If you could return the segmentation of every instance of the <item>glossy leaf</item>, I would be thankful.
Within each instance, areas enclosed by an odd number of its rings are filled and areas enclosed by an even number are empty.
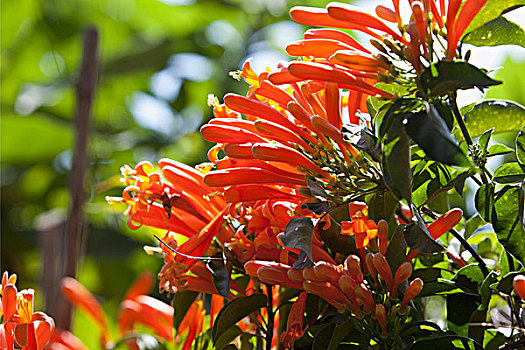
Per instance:
[[[437,96],[444,95],[450,92],[454,92],[459,89],[468,89],[477,87],[482,89],[491,86],[500,84],[502,83],[491,78],[484,72],[478,68],[466,62],[460,61],[440,61],[433,64],[421,74],[420,81],[424,92],[431,96]]]
[[[482,283],[480,287],[481,303],[477,310],[473,313],[470,319],[469,323],[468,336],[476,341],[481,344],[484,344],[485,327],[479,326],[474,326],[477,324],[485,323],[487,318],[487,314],[489,303],[491,299],[492,295],[492,290],[490,286],[493,283],[497,280],[497,276],[496,272],[492,271],[485,279]]]
[[[475,206],[481,218],[487,222],[490,222],[490,220],[494,198],[494,184],[485,184],[480,186],[477,191],[475,195]]]
[[[501,16],[487,23],[471,32],[462,39],[462,42],[465,43],[477,46],[487,46],[510,45],[516,45],[525,47],[525,31],[518,25],[508,20],[505,17]]]
[[[174,297],[172,301],[172,305],[174,308],[173,326],[176,333],[184,317],[199,293],[192,291],[183,291],[175,293]]]
[[[478,144],[483,151],[486,151],[493,132],[494,132],[494,128],[488,130],[481,135],[478,141]]]
[[[502,155],[510,153],[514,151],[513,149],[506,146],[502,144],[495,144],[491,146],[490,146],[487,153],[487,157]]]
[[[387,247],[387,252],[385,257],[394,272],[401,264],[406,261],[406,257],[407,243],[405,240],[405,226],[406,225],[402,224],[397,226],[391,238]]]
[[[232,300],[221,309],[215,320],[212,331],[212,338],[215,345],[219,337],[241,320],[253,312],[259,310],[267,305],[267,296],[263,294],[254,294],[244,297],[239,297]]]
[[[509,183],[516,183],[522,181],[525,177],[525,166],[521,165],[516,162],[509,162],[511,163],[506,163],[501,166],[495,171],[493,179],[495,182],[504,184]]]
[[[466,29],[465,33],[468,33],[490,21],[491,21],[497,18],[505,11],[511,9],[516,6],[520,6],[525,5],[525,2],[522,0],[488,0],[487,2],[477,15],[474,18]]]
[[[284,230],[284,234],[281,238],[283,244],[287,247],[300,249],[310,261],[309,265],[313,266],[312,247],[312,237],[314,228],[318,220],[310,218],[294,218],[289,221]],[[301,260],[298,260],[294,265],[294,267],[299,268],[296,264]]]
[[[390,191],[384,190],[386,191],[375,192],[370,198],[367,203],[368,211],[368,218],[377,222],[382,219],[384,219],[388,222],[392,219],[395,210],[399,202]]]
[[[524,189],[521,187],[506,185],[497,193],[492,210],[491,219],[492,224],[497,236],[498,240],[505,248],[509,252],[523,264],[525,261],[525,246],[523,243],[525,240],[525,230],[523,209],[525,198]]]
[[[425,152],[431,159],[435,160],[448,165],[469,166],[468,160],[459,147],[456,141],[452,136],[445,123],[434,106],[428,105],[426,111],[422,111],[415,113],[408,114],[404,122],[406,132]]]
[[[520,164],[525,165],[525,125],[521,130],[517,136],[516,141],[516,155],[517,159]]]
[[[477,137],[484,133],[485,131],[494,127],[494,134],[512,131],[519,131],[525,124],[525,108],[518,104],[510,101],[500,100],[487,100],[478,104],[468,113],[464,117],[465,123],[472,137]],[[460,143],[463,139],[459,131],[454,134]],[[497,124],[493,122],[497,120]]]
[[[237,326],[233,326],[225,331],[225,332],[219,335],[217,340],[215,342],[215,349],[220,350],[224,349],[224,348],[238,336],[242,334],[242,330]]]

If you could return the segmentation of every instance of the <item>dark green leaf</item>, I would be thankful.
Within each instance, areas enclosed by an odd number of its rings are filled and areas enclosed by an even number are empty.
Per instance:
[[[402,122],[399,118],[394,118],[391,129],[396,130],[388,133],[386,139],[388,143],[385,143],[383,147],[383,158],[382,162],[384,175],[384,180],[386,185],[399,199],[404,198],[410,203],[411,201],[411,180],[410,157],[409,140],[403,129]]]
[[[418,295],[418,297],[432,296],[437,295],[445,295],[459,293],[462,291],[452,282],[444,279],[439,279],[438,281],[432,282],[424,283],[422,291]]]
[[[525,124],[525,108],[518,104],[510,101],[498,100],[487,100],[478,104],[468,113],[464,117],[465,123],[472,137],[477,137],[481,135],[488,129],[495,128],[494,134],[512,131],[519,131]],[[464,139],[459,131],[454,134],[460,142]],[[493,122],[497,120],[497,123]]]
[[[480,186],[477,191],[475,195],[475,206],[481,218],[487,222],[491,221],[490,219],[491,215],[493,202],[494,198],[494,184],[485,184]]]
[[[398,137],[401,130],[401,126],[399,123],[393,124],[395,120],[399,121],[404,119],[404,114],[411,112],[414,107],[418,105],[420,101],[410,98],[411,99],[400,98],[393,103],[388,109],[386,113],[381,122],[379,130],[379,139],[382,140],[386,137],[386,142],[389,142]]]
[[[329,343],[326,350],[335,350],[339,349],[339,345],[351,331],[353,333],[358,333],[353,323],[349,321],[347,321],[336,325]]]
[[[393,271],[396,271],[401,264],[406,261],[406,257],[407,243],[404,235],[405,225],[401,224],[402,225],[397,226],[394,233],[390,239],[387,249],[386,258]]]
[[[488,339],[484,345],[484,349],[487,350],[496,350],[500,348],[500,347],[508,342],[508,340],[506,336],[500,332],[493,330],[486,330],[485,332]]]
[[[209,260],[206,264],[207,268],[211,271],[212,275],[212,279],[218,294],[226,298],[230,298],[230,277],[225,265],[225,260],[220,260],[215,259]],[[223,255],[221,253],[217,253],[212,257],[219,258],[217,257],[223,258]]]
[[[516,155],[517,159],[520,164],[525,165],[525,125],[521,130],[517,136],[516,141]]]
[[[457,176],[454,183],[454,187],[460,196],[463,196],[463,191],[466,179],[468,179],[470,175],[470,172],[468,171],[464,171]]]
[[[310,261],[306,264],[313,266],[312,249],[312,237],[314,228],[317,223],[318,219],[306,218],[294,218],[289,221],[284,230],[284,234],[281,238],[283,244],[289,248],[296,248],[301,250]],[[297,260],[293,267],[300,268],[295,264],[301,261]],[[307,267],[306,265],[301,267]]]
[[[386,220],[388,223],[392,218],[396,208],[399,202],[391,192],[387,190],[379,192],[373,194],[367,204],[368,208],[368,218],[377,222],[382,219]]]
[[[514,278],[518,275],[523,274],[523,270],[519,271],[510,272],[503,276],[501,280],[495,285],[494,285],[498,291],[505,294],[510,295],[513,290],[514,290],[513,286],[513,282]]]
[[[341,228],[339,223],[330,216],[330,227],[324,230],[325,224],[324,222],[319,223],[319,233],[321,238],[325,243],[326,245],[331,251],[340,253],[346,256],[352,254],[360,254],[356,247],[355,240],[354,236],[342,235],[340,233]]]
[[[437,110],[439,116],[445,123],[449,131],[452,131],[454,124],[454,116],[450,107],[445,103],[439,100],[432,102],[432,106],[434,106]]]
[[[485,279],[482,283],[480,287],[481,303],[478,309],[473,313],[469,322],[468,336],[473,339],[482,345],[484,341],[485,327],[481,326],[474,326],[474,324],[486,323],[488,306],[492,296],[492,290],[489,286],[497,280],[497,275],[493,270]]]
[[[456,335],[442,335],[441,334],[434,336],[418,340],[408,349],[413,350],[427,350],[431,349],[448,350],[471,349],[470,344],[473,341],[465,337],[461,337]],[[458,341],[462,341],[463,347],[459,347],[454,343]],[[474,348],[477,350],[482,350],[482,347],[476,344]]]
[[[479,46],[517,45],[525,47],[525,31],[518,25],[508,20],[505,17],[501,16],[468,33],[462,40],[461,42]]]
[[[488,130],[481,135],[478,141],[478,143],[480,147],[483,151],[487,150],[488,144],[492,135],[493,131],[494,133],[494,128],[493,128],[489,130]]]
[[[525,177],[525,166],[521,165],[516,162],[509,162],[511,163],[506,163],[501,166],[495,171],[493,180],[498,183],[516,183],[522,181]]]
[[[175,293],[174,297],[172,301],[172,305],[174,308],[173,326],[176,333],[184,317],[194,301],[199,293],[192,291],[183,291]]]
[[[523,217],[524,189],[521,187],[507,185],[497,193],[492,210],[491,221],[494,229],[497,235],[498,240],[505,248],[509,252],[523,264],[525,261],[525,246],[523,243],[525,240],[525,231]]]
[[[320,215],[324,213],[328,210],[329,206],[328,202],[316,202],[314,203],[306,203],[301,206],[302,209],[307,209],[316,214]]]
[[[507,10],[520,5],[525,5],[525,2],[522,0],[488,0],[484,7],[480,11],[474,18],[466,29],[465,33],[468,33],[488,22],[493,20],[499,17],[503,13]]]
[[[332,338],[334,330],[336,326],[335,324],[328,324],[328,325],[320,330],[314,338],[313,344],[312,346],[312,350],[326,350]]]
[[[215,344],[219,337],[238,322],[251,313],[260,309],[267,305],[267,296],[263,294],[253,294],[248,296],[235,298],[223,307],[220,311],[215,320],[212,331],[212,338]]]
[[[417,211],[415,211],[417,219],[417,222],[406,226],[404,234],[405,239],[409,247],[415,250],[418,250],[425,253],[436,253],[442,251],[444,248],[432,238],[430,234],[427,229],[423,220]]]
[[[436,63],[432,63],[430,68],[425,70],[421,75],[420,79],[423,90],[430,96],[437,96],[444,95],[459,89],[469,89],[475,87],[484,88],[502,83],[492,79],[484,72],[478,68],[466,62],[460,61],[440,61]]]
[[[479,297],[470,294],[458,293],[452,294],[447,294],[446,298],[447,310],[447,320],[457,325],[464,325],[468,323],[470,319],[472,314],[478,309],[478,305]]]
[[[514,151],[513,149],[506,146],[502,144],[495,144],[491,146],[490,146],[487,153],[487,157],[502,155],[510,153]]]
[[[219,335],[217,340],[215,342],[215,349],[220,350],[224,348],[238,336],[242,334],[242,330],[237,326],[233,326],[225,331],[225,332]]]
[[[426,111],[421,111],[417,113],[413,113],[407,114],[404,123],[407,134],[413,140],[420,146],[431,159],[450,165],[469,166],[468,160],[459,147],[456,141],[451,135],[447,126],[443,120],[439,115],[437,110],[433,105],[428,105]]]
[[[330,198],[330,197],[319,183],[314,180],[310,179],[307,179],[307,183],[308,187],[310,190],[311,195],[320,199],[326,199]]]
[[[458,270],[458,271],[454,277],[453,280],[458,287],[462,289],[465,293],[476,294],[478,293],[478,286],[485,278],[481,269],[478,264],[470,264]]]

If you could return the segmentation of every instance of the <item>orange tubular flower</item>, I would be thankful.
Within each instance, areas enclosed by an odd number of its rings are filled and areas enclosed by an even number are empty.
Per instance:
[[[521,301],[525,301],[525,276],[523,275],[518,275],[514,278],[513,282],[513,286],[515,293],[523,300]]]
[[[448,42],[447,55],[448,59],[451,60],[455,57],[457,46],[459,41],[470,23],[476,15],[483,7],[486,4],[487,0],[468,0],[464,1],[460,0],[450,0],[449,2],[447,16],[447,44]],[[461,7],[461,11],[457,14],[462,3],[463,1],[463,6]]]
[[[343,221],[341,224],[341,234],[346,235],[355,235],[356,243],[357,248],[363,248],[369,246],[369,240],[375,238],[378,233],[377,225],[371,220],[367,220],[367,211],[366,204],[358,202],[353,202],[349,204],[350,214],[352,221]]]
[[[55,329],[52,334],[47,345],[42,349],[47,350],[88,350],[88,349],[81,340],[71,333],[71,332],[59,329]]]
[[[463,212],[460,208],[456,208],[450,210],[437,219],[429,225],[428,224],[427,229],[434,240],[438,239],[438,238],[458,224],[462,217]],[[419,254],[419,251],[417,250],[410,249],[407,256],[407,261],[410,262],[413,258]]]
[[[108,343],[112,339],[105,314],[101,306],[94,296],[79,282],[73,278],[67,277],[62,280],[62,292],[68,301],[85,313],[87,317],[93,321],[99,329],[101,333],[101,344],[104,345]]]
[[[301,337],[304,333],[303,327],[304,319],[304,313],[306,304],[307,294],[306,292],[302,292],[292,306],[288,318],[286,331],[282,332],[280,336],[280,340],[282,344],[285,348],[292,348],[296,340]]]

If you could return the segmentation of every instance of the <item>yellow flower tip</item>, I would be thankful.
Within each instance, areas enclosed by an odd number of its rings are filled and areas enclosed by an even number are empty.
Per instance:
[[[146,254],[151,255],[156,254],[154,253],[162,254],[162,248],[159,247],[145,246],[143,248]]]
[[[237,71],[233,71],[229,72],[229,75],[234,79],[238,81],[241,81],[241,74],[242,72],[238,70]]]
[[[136,174],[136,170],[135,170],[128,165],[126,164],[120,168],[121,174],[126,177],[134,176]]]
[[[213,169],[215,165],[212,163],[208,162],[204,162],[195,166],[195,169],[204,175]]]
[[[213,94],[208,94],[207,101],[207,105],[210,107],[218,107],[220,104],[219,99]],[[240,78],[236,80],[240,80]],[[231,73],[230,74],[231,76]]]

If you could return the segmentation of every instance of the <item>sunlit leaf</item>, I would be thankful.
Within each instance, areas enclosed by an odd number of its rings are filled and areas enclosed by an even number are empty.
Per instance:
[[[516,162],[509,162],[511,163],[506,163],[501,166],[495,171],[493,181],[500,183],[516,183],[522,181],[525,177],[525,166],[521,165]]]
[[[487,222],[490,222],[490,216],[492,211],[492,207],[494,198],[494,184],[485,184],[480,186],[477,191],[475,195],[475,206],[481,218]]]
[[[450,92],[454,92],[459,89],[469,89],[475,87],[482,89],[493,85],[497,85],[502,83],[491,78],[482,70],[466,62],[460,61],[440,61],[436,63],[432,63],[430,67],[423,72],[420,77],[420,81],[424,92],[431,96],[438,96],[446,94]]]
[[[517,136],[516,141],[516,155],[517,159],[520,164],[525,165],[525,125],[521,130]]]
[[[463,43],[471,44],[477,46],[487,46],[510,45],[516,45],[525,47],[525,31],[518,25],[508,20],[504,17],[501,16],[487,23],[471,32],[462,39]]]
[[[465,123],[472,137],[477,137],[484,133],[487,129],[495,128],[494,134],[512,131],[519,131],[525,124],[525,108],[518,104],[510,101],[498,100],[487,100],[478,104],[468,113],[464,117]],[[459,131],[454,134],[459,142],[464,139]],[[497,120],[497,124],[493,122]]]
[[[513,149],[506,146],[502,144],[495,144],[491,146],[490,146],[487,153],[487,157],[502,155],[510,153],[514,151]]]
[[[474,18],[466,29],[465,33],[468,33],[473,30],[481,26],[486,23],[495,19],[501,15],[505,10],[509,10],[516,6],[525,5],[525,1],[521,0],[488,0],[487,2],[477,15]]]
[[[496,194],[492,210],[491,221],[497,236],[499,242],[513,255],[523,264],[525,261],[525,246],[523,243],[525,239],[524,216],[523,212],[524,208],[525,196],[523,187],[507,185]]]

